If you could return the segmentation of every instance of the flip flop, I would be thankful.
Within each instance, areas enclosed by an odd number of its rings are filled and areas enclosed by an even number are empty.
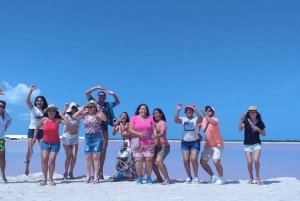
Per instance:
[[[164,180],[160,180],[157,178],[153,180],[153,183],[162,183],[163,181]]]
[[[90,178],[86,178],[84,181],[84,183],[88,184],[91,180]]]
[[[95,180],[94,179],[93,184],[98,184],[99,182],[99,180]]]
[[[50,186],[55,186],[56,184],[52,179],[50,182]]]
[[[40,185],[43,186],[47,184],[47,180],[42,180],[44,181],[40,182]]]
[[[263,185],[263,182],[261,180],[257,180],[256,184],[257,182],[257,185]]]

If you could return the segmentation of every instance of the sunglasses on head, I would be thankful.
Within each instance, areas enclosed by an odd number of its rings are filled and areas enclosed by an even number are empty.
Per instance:
[[[5,106],[0,106],[0,108],[6,109],[5,108]]]
[[[87,106],[86,108],[89,109],[91,109],[96,106]]]

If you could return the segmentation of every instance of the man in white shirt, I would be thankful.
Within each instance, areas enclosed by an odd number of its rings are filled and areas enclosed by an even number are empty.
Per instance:
[[[7,182],[7,180],[5,176],[5,168],[6,164],[5,153],[5,141],[4,137],[5,137],[4,133],[11,124],[12,120],[12,119],[9,114],[5,111],[6,103],[5,101],[0,100],[0,162],[1,176],[4,182]],[[4,88],[0,87],[0,95],[4,95],[3,92]]]

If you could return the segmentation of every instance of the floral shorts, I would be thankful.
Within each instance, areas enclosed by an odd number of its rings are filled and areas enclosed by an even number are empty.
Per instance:
[[[137,148],[134,148],[132,147],[133,156],[138,158],[141,157],[153,157],[154,155],[155,150],[155,146],[153,145],[141,145]]]

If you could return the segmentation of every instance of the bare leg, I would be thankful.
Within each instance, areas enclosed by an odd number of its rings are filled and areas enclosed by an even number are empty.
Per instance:
[[[223,177],[223,169],[221,163],[220,165],[220,160],[218,159],[214,159],[213,161],[219,175],[219,177]]]
[[[158,179],[156,179],[152,182],[156,183],[157,182],[162,182],[163,180],[161,176],[158,168],[156,164],[155,163],[155,158],[153,158],[153,171],[155,174],[157,178]]]
[[[165,180],[170,181],[170,180],[167,169],[164,163],[163,164],[164,158],[160,156],[159,155],[156,159],[156,163],[159,169],[162,173],[164,176]]]
[[[67,179],[68,171],[72,155],[71,150],[71,146],[63,144],[64,149],[66,154],[66,158],[65,162],[64,166],[65,165],[64,180],[65,180]]]
[[[190,162],[190,152],[188,151],[184,151],[183,153],[182,151],[184,166],[188,177],[191,177]]]
[[[5,176],[6,159],[5,158],[5,149],[4,151],[0,151],[0,162],[1,176],[4,182],[7,182],[7,180]]]
[[[208,161],[201,159],[200,162],[201,165],[204,170],[211,176],[213,176],[214,175],[213,170],[212,172],[210,165],[209,167]]]
[[[55,165],[56,157],[58,153],[59,152],[50,152],[49,157],[49,175],[50,185],[53,186],[57,184],[53,181],[53,176],[55,169]]]
[[[262,182],[261,182],[259,173],[260,171],[260,164],[259,159],[261,154],[261,150],[256,149],[255,151],[254,149],[254,161],[255,165],[256,175],[257,184],[262,184]]]
[[[252,170],[253,172],[252,163],[253,163],[252,160],[252,153],[247,151],[245,153],[247,161],[248,173],[249,171],[250,178],[248,182],[248,184],[252,184],[253,180],[253,174]]]
[[[199,152],[197,151],[191,151],[191,160],[193,168],[195,178],[196,177],[198,177],[198,164],[199,166],[198,162],[198,158]]]
[[[49,157],[50,152],[46,150],[42,150],[41,156],[42,158],[42,169],[43,175],[44,177],[43,182],[40,183],[41,186],[42,184],[42,186],[46,184],[47,180],[48,167]]]
[[[98,183],[99,180],[98,179],[96,175],[100,174],[99,173],[100,159],[100,154],[93,154],[94,170],[94,183]]]
[[[143,166],[144,158],[142,157],[137,157],[135,158],[136,164],[135,163],[137,174],[139,178],[142,178],[142,174]]]
[[[148,157],[144,158],[146,159],[146,166],[147,178],[150,178],[151,177],[152,169],[153,162],[152,161],[153,157]]]
[[[100,156],[100,164],[99,175],[103,175],[103,169],[106,157],[106,148],[104,149],[103,150]]]
[[[30,158],[32,151],[32,138],[28,138],[28,148],[26,156],[26,162],[25,160],[26,164],[25,173],[27,176],[29,173],[29,168]]]
[[[70,171],[69,175],[71,179],[74,179],[73,172],[76,162],[77,158],[78,146],[78,144],[74,144],[76,145],[72,145],[72,153],[71,157],[72,155],[71,162]]]
[[[86,178],[85,182],[87,183],[89,182],[91,177],[90,175],[91,171],[92,161],[93,155],[91,154],[86,154]]]

